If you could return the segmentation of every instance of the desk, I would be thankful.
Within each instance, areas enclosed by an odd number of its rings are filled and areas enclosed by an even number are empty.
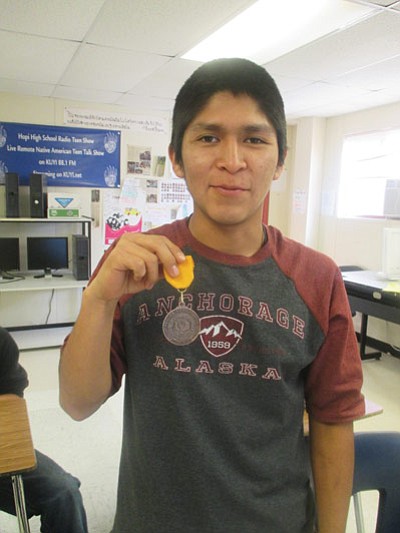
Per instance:
[[[67,273],[60,277],[54,277],[50,276],[41,278],[35,278],[31,275],[27,275],[22,279],[16,278],[12,280],[6,280],[0,281],[0,292],[24,292],[48,290],[75,289],[81,289],[85,288],[88,282],[87,280],[80,281],[75,279],[72,274]]]
[[[26,294],[44,291],[79,290],[80,294],[89,282],[86,280],[80,281],[75,279],[72,274],[67,273],[60,277],[53,277],[35,278],[31,275],[27,275],[24,279],[5,280],[0,282],[0,304],[2,294],[6,295],[10,293],[19,294],[25,299]],[[34,325],[30,324],[24,324],[13,326],[5,326],[9,331],[13,331],[48,328],[55,327],[64,327],[73,325],[74,320],[67,320],[69,321],[45,322]],[[35,309],[31,310],[35,313]]]
[[[395,323],[400,325],[400,294],[382,291],[389,281],[380,278],[376,272],[358,270],[360,271],[348,271],[342,272],[344,282],[350,305],[352,312],[360,312],[362,317],[361,328],[358,336],[360,344],[360,354],[362,359],[379,358],[382,352],[388,352],[395,356],[399,357],[399,353],[391,346],[385,342],[367,337],[368,316],[373,316],[377,318]],[[380,351],[372,354],[366,354],[365,349],[367,345]]]
[[[79,310],[82,290],[86,285],[87,281],[82,282],[77,280],[69,273],[65,272],[62,278],[48,278],[34,279],[28,270],[27,259],[27,238],[38,236],[46,237],[55,236],[69,237],[69,251],[73,252],[72,236],[76,234],[88,238],[88,272],[91,272],[91,218],[86,217],[78,218],[30,218],[24,217],[12,218],[0,218],[0,237],[19,238],[20,266],[20,274],[27,273],[24,280],[0,281],[0,323],[11,331],[64,327],[68,327],[74,323]],[[47,309],[54,315],[47,315]],[[46,294],[50,294],[49,300]]]
[[[36,466],[36,456],[32,439],[26,402],[23,398],[10,394],[0,395],[0,475],[6,475],[11,476],[16,513],[18,519],[19,531],[30,532],[26,509],[23,485],[21,474],[35,468]]]
[[[0,395],[0,475],[9,475],[34,469],[36,465],[36,458],[33,445],[26,402],[23,398],[9,394],[5,395]]]

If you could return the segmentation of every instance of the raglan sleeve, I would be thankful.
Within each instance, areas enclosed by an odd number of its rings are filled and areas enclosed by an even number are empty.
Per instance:
[[[305,382],[305,399],[308,412],[317,420],[324,423],[340,423],[354,420],[362,416],[365,411],[365,401],[361,391],[363,381],[361,360],[348,299],[340,271],[337,269],[333,279],[329,309],[326,323],[324,340],[314,360],[308,369]]]

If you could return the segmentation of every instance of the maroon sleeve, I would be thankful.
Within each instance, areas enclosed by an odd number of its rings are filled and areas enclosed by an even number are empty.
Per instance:
[[[353,420],[363,415],[365,411],[364,397],[361,393],[362,381],[362,367],[348,299],[341,273],[336,264],[326,255],[286,238],[277,229],[269,227],[268,229],[275,256],[282,270],[294,281],[297,291],[318,323],[323,333],[324,340],[306,373],[305,386],[305,395],[307,411],[318,420],[327,423],[339,423]]]
[[[306,379],[305,394],[307,409],[311,415],[321,422],[328,423],[337,423],[351,421],[363,415],[365,411],[365,404],[361,389],[363,380],[361,363],[356,336],[354,331],[351,313],[347,296],[340,272],[338,270],[334,278],[330,305],[328,327],[325,333],[325,339],[314,361],[311,365]]]

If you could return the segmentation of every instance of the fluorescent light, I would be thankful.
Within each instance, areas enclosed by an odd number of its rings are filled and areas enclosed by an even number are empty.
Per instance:
[[[259,0],[250,7],[208,37],[182,56],[182,58],[199,61],[207,61],[221,57],[244,57],[262,64],[319,38],[338,29],[354,23],[375,11],[373,8],[343,0],[284,0],[280,1],[266,0]]]

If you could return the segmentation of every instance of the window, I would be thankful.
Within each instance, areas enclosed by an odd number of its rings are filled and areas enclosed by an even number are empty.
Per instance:
[[[338,216],[342,218],[363,217],[375,217],[400,218],[400,129],[345,136],[343,143],[340,183],[338,205]]]

